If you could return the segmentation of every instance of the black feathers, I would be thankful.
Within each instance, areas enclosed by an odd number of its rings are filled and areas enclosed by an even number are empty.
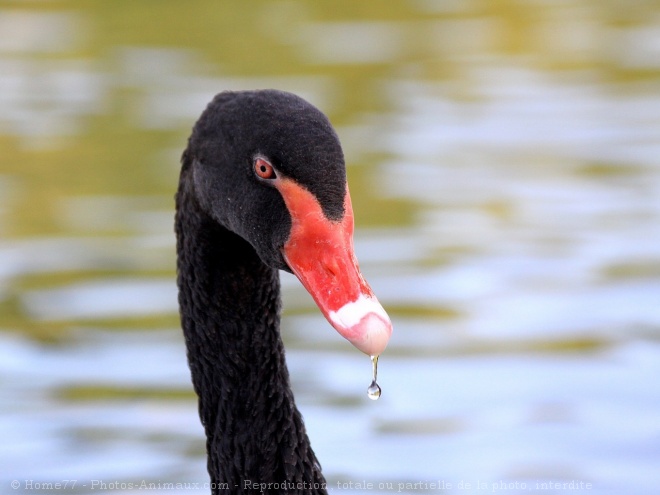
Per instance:
[[[209,105],[195,126],[184,155],[176,203],[177,262],[180,312],[194,388],[199,397],[199,414],[207,436],[208,467],[215,493],[261,492],[268,493],[325,493],[325,482],[307,436],[301,416],[295,406],[279,331],[280,292],[277,268],[286,268],[280,251],[289,234],[291,220],[279,192],[255,179],[251,163],[257,153],[269,158],[277,169],[309,189],[319,200],[328,219],[339,219],[343,214],[346,178],[343,156],[339,142],[326,117],[307,102],[291,94],[270,90],[219,94]],[[272,484],[266,488],[245,483]]]
[[[192,158],[210,167],[232,168],[236,173],[251,176],[251,164],[255,155],[260,154],[268,158],[282,172],[310,190],[319,200],[324,212],[329,219],[338,220],[343,214],[346,178],[344,156],[337,136],[326,116],[315,107],[296,95],[275,90],[224,92],[217,95],[207,107],[194,127],[189,143]]]

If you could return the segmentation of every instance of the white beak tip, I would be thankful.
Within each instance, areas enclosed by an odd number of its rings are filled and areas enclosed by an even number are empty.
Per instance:
[[[330,312],[328,318],[338,332],[353,344],[356,348],[369,355],[378,355],[382,353],[388,344],[392,331],[392,325],[388,315],[377,300],[373,297],[361,295],[356,301],[347,304],[335,312]]]
[[[392,326],[389,318],[383,319],[381,315],[374,313],[369,313],[362,318],[356,327],[356,334],[357,338],[351,341],[353,345],[366,354],[371,356],[375,355],[379,355],[384,351],[388,344],[392,331]]]

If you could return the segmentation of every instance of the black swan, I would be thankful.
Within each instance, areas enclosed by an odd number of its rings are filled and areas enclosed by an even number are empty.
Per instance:
[[[353,250],[353,214],[347,186],[344,159],[339,140],[325,114],[301,98],[279,90],[221,92],[209,104],[194,127],[184,154],[176,199],[177,263],[180,313],[194,389],[199,397],[199,413],[207,438],[208,468],[213,493],[263,492],[270,493],[326,493],[325,482],[292,393],[279,331],[280,309],[279,269],[295,273],[333,327],[356,347],[368,355],[379,355],[387,345],[392,329],[391,322],[361,274]]]

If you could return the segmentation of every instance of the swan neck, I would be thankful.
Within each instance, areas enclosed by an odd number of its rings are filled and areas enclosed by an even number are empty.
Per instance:
[[[310,482],[324,488],[299,493],[325,493],[325,484],[291,391],[279,329],[280,309],[279,272],[263,264],[249,243],[220,225],[203,212],[186,183],[182,181],[178,192],[175,228],[177,235],[177,261],[180,313],[193,384],[199,399],[199,413],[207,438],[208,467],[212,482],[244,492],[246,480],[275,483],[286,481]]]

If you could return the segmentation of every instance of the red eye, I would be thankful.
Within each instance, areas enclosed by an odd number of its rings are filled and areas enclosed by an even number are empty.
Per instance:
[[[256,158],[254,162],[254,168],[255,172],[260,178],[265,179],[272,179],[276,177],[274,168],[268,161],[262,158]]]

